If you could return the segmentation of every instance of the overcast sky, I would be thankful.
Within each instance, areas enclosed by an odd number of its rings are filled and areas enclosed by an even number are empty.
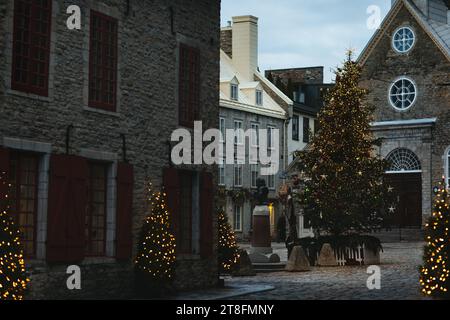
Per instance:
[[[361,52],[375,31],[367,28],[367,21],[369,17],[367,10],[370,5],[377,5],[380,9],[382,19],[387,13],[391,4],[391,0],[222,0],[222,26],[226,26],[231,17],[250,14],[259,17],[259,65],[261,70],[313,66],[325,66],[326,82],[332,81],[332,70],[345,59],[345,53],[348,48],[355,48],[357,55]]]

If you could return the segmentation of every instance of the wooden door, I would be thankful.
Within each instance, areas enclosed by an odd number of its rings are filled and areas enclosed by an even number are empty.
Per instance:
[[[394,192],[397,194],[399,202],[395,213],[396,217],[393,227],[422,227],[422,184],[421,173],[400,173],[398,174],[387,174],[387,183],[394,188]]]

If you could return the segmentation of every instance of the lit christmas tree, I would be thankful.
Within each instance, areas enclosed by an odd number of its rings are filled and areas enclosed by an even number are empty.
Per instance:
[[[450,282],[450,272],[449,251],[450,247],[449,228],[450,210],[448,202],[449,198],[445,185],[445,177],[440,185],[436,198],[433,212],[426,227],[426,240],[427,244],[424,251],[424,265],[420,271],[420,284],[424,295],[436,298],[450,298],[449,290]]]
[[[0,172],[0,300],[23,300],[29,279],[26,278],[25,265],[22,247],[20,241],[20,233],[9,214],[8,190],[10,186],[6,180],[5,174]]]
[[[176,244],[174,235],[171,233],[170,216],[166,202],[166,194],[159,192],[153,193],[151,185],[148,190],[150,195],[149,202],[151,209],[151,214],[147,216],[145,220],[139,245],[137,257],[135,261],[136,270],[147,279],[156,283],[163,283],[169,281],[173,278],[174,266],[176,258],[175,252]]]
[[[229,273],[239,260],[240,256],[238,252],[239,249],[236,240],[235,235],[233,231],[231,226],[228,221],[228,218],[224,212],[220,209],[218,218],[219,234],[219,246],[218,253],[219,257],[220,269],[221,273]]]
[[[393,215],[395,211],[395,197],[393,189],[384,183],[384,177],[387,166],[387,162],[376,156],[375,147],[380,142],[373,137],[371,130],[374,108],[365,104],[366,90],[358,86],[361,72],[360,66],[352,60],[352,53],[348,52],[348,59],[342,68],[338,68],[336,72],[336,84],[325,97],[325,106],[319,114],[320,131],[312,138],[312,142],[307,151],[298,153],[299,159],[299,171],[307,177],[304,189],[300,196],[300,202],[305,208],[305,217],[319,234],[323,232],[334,235],[359,234],[374,231],[384,226],[389,215]]]

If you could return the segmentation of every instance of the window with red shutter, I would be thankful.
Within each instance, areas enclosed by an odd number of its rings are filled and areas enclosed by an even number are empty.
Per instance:
[[[184,44],[180,44],[179,55],[179,121],[181,126],[193,127],[193,122],[199,118],[200,100],[200,53],[199,49]]]
[[[52,8],[52,0],[15,0],[14,15],[13,49],[12,60],[12,89],[48,97],[49,64],[50,58],[51,26]]]
[[[118,48],[118,23],[116,19],[105,15],[95,11],[91,11],[90,36],[90,49],[89,72],[89,107],[104,109],[108,111],[116,111],[117,78]]]
[[[25,257],[31,258],[35,257],[36,249],[36,235],[37,213],[38,172],[38,157],[32,154],[12,152],[10,156],[9,181],[10,185],[11,213],[21,233],[21,241],[23,245]]]
[[[213,252],[213,242],[214,238],[213,221],[214,208],[213,207],[213,191],[214,187],[212,173],[203,172],[201,175],[201,188],[200,197],[201,213],[200,220],[201,218],[200,239],[200,252],[202,257],[205,258],[212,256]]]

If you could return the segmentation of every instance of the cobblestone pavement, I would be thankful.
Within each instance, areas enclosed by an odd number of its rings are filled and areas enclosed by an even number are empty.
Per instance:
[[[276,287],[273,291],[254,294],[232,299],[257,300],[351,300],[415,300],[422,299],[419,291],[418,278],[418,267],[422,261],[423,243],[391,243],[384,245],[384,251],[381,255],[381,290],[369,290],[366,285],[368,276],[366,267],[313,268],[312,272],[298,273],[288,273],[284,272],[264,274],[259,274],[254,277],[231,278],[227,279],[227,283],[236,284],[247,284],[270,285]],[[278,248],[276,252],[282,249]]]

